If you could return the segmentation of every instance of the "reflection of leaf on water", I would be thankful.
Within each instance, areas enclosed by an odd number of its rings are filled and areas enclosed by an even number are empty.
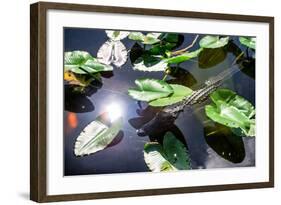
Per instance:
[[[204,131],[205,139],[208,145],[219,155],[225,159],[231,162],[236,163],[240,163],[244,160],[245,156],[245,151],[243,139],[240,137],[235,135],[231,130],[231,129],[223,125],[215,123],[214,123],[207,125],[204,127]]]
[[[169,171],[186,170],[191,169],[190,162],[190,158],[187,150],[184,144],[177,139],[171,132],[167,132],[164,137],[163,141],[163,145],[160,144],[155,142],[150,142],[145,144],[144,147],[144,159],[146,163],[150,170],[154,172]]]
[[[105,121],[103,118],[105,116],[101,115],[97,118],[97,119],[93,121],[85,127],[78,137],[77,137],[74,148],[74,152],[76,156],[80,156],[92,154],[101,150],[102,150],[108,146],[114,139],[117,135],[121,129],[123,122],[123,121],[122,117],[120,117],[114,121],[109,125]]]
[[[132,64],[139,58],[143,55],[144,51],[144,49],[139,45],[140,44],[136,42],[132,47],[130,51],[130,59]]]
[[[64,85],[64,92],[65,90],[64,97],[64,106],[65,110],[76,113],[79,113],[90,112],[94,110],[94,106],[90,99],[86,96],[88,95],[91,95],[96,90],[92,89],[86,89],[85,93],[74,92],[74,91],[72,90],[76,88],[70,85]]]
[[[239,67],[241,71],[250,77],[254,79],[255,79],[255,58],[249,56],[245,56],[244,54],[244,56],[240,58],[238,62],[237,62]],[[242,51],[233,41],[229,41],[228,48],[227,46],[228,52],[230,52],[237,57],[238,56],[242,53]]]
[[[187,87],[192,87],[195,83],[196,85],[197,81],[193,75],[188,71],[183,68],[176,66],[171,66],[169,70],[171,70],[170,71],[169,75],[173,77],[174,78],[166,81],[170,84],[178,84],[183,85]]]
[[[198,59],[199,68],[210,68],[224,61],[227,55],[227,53],[224,47],[218,47],[220,48],[210,49],[205,49],[199,54]]]

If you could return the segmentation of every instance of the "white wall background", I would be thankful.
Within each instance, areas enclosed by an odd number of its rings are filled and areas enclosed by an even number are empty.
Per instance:
[[[1,1],[0,24],[1,22],[0,41],[0,94],[0,126],[1,130],[0,134],[1,138],[0,154],[1,158],[0,177],[0,204],[33,204],[29,199],[29,100],[29,4],[36,1],[16,0]],[[146,204],[150,203],[163,204],[173,204],[177,203],[194,204],[201,204],[205,203],[218,205],[223,204],[233,205],[242,204],[275,204],[280,201],[281,189],[280,172],[281,164],[279,158],[281,154],[279,147],[281,141],[279,137],[281,129],[278,129],[281,119],[279,115],[281,114],[280,102],[281,98],[280,92],[281,80],[277,78],[280,76],[280,54],[281,18],[280,7],[277,0],[170,0],[105,0],[101,1],[97,0],[59,0],[62,2],[67,2],[135,7],[144,7],[151,8],[215,12],[275,16],[275,78],[276,82],[275,87],[275,103],[276,107],[275,116],[276,131],[275,129],[276,165],[276,187],[272,189],[246,190],[189,194],[118,199],[111,199],[91,201],[65,202],[59,204],[90,204],[94,203],[98,205],[117,204]]]

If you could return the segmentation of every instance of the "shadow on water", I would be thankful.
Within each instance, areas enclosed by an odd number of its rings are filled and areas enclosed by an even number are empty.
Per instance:
[[[107,147],[107,148],[110,147],[114,146],[118,144],[123,140],[124,136],[124,132],[123,131],[119,131],[119,132],[115,138],[113,140]]]
[[[240,70],[248,76],[252,78],[253,79],[255,79],[255,61],[254,54],[251,50],[247,48],[244,55],[240,59],[237,63],[238,63]],[[228,44],[228,52],[232,53],[235,57],[239,56],[243,51],[235,44],[233,40],[231,40]]]
[[[169,83],[174,84],[180,84],[189,87],[191,87],[197,83],[197,81],[193,75],[190,72],[183,68],[178,66],[171,66],[171,71],[170,76],[171,76],[174,78],[166,81]]]
[[[219,47],[221,48],[210,49],[206,48],[199,54],[198,58],[198,62],[199,68],[206,69],[211,68],[224,61],[227,55],[227,51],[225,47]]]
[[[154,129],[154,131],[151,131],[148,136],[151,142],[157,142],[161,144],[163,144],[163,138],[165,134],[165,133],[169,132],[173,133],[175,137],[183,143],[186,147],[188,151],[188,148],[187,143],[183,134],[179,128],[173,123],[168,126],[162,125],[164,124],[159,124],[159,129]],[[140,117],[133,118],[128,120],[128,121],[131,125],[133,127],[137,130],[141,128],[143,125],[147,123],[154,118],[156,114],[160,109],[158,108],[154,108],[150,106],[148,106],[144,109],[138,109],[137,112],[140,116]],[[145,137],[143,136],[138,136],[141,137]]]
[[[88,97],[92,96],[99,89],[103,86],[100,82],[92,82],[90,86],[89,86],[82,92],[75,91],[76,87],[75,85],[71,85],[67,84],[64,85],[64,93],[65,101],[64,99],[65,105],[65,110],[76,113],[81,113],[90,112],[94,110],[95,109],[94,105],[90,99]]]
[[[233,163],[240,163],[244,160],[245,156],[245,151],[244,144],[242,138],[242,137],[234,135],[228,127],[215,123],[210,123],[204,126],[204,133],[205,139],[208,145],[219,155],[223,158]]]

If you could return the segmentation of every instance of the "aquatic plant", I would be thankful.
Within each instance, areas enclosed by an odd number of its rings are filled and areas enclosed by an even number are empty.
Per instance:
[[[160,144],[156,142],[149,142],[144,145],[144,159],[149,169],[154,172],[170,171],[185,170],[191,169],[190,160],[189,154],[184,144],[175,137],[171,132],[167,132],[164,136],[163,145]]]
[[[86,126],[83,130],[79,135],[76,140],[74,148],[74,152],[76,156],[80,156],[92,154],[101,150],[102,150],[108,146],[118,134],[122,127],[123,121],[122,117],[120,117],[113,121],[112,123],[106,122],[106,117],[105,115],[101,115],[96,118],[96,119]]]
[[[243,97],[228,89],[218,89],[223,82],[241,69],[246,70],[245,66],[237,68],[244,57],[244,51],[239,50],[232,64],[220,74],[211,77],[197,88],[193,90],[179,82],[172,82],[171,78],[178,79],[182,74],[180,64],[196,58],[203,59],[198,67],[203,68],[211,67],[221,62],[226,57],[226,49],[233,43],[229,36],[217,36],[209,35],[203,36],[195,35],[193,41],[182,49],[176,49],[183,43],[181,34],[169,33],[148,33],[106,30],[106,34],[109,39],[99,48],[96,58],[86,51],[77,51],[65,52],[64,59],[64,80],[70,85],[75,87],[77,92],[82,92],[85,87],[92,86],[93,81],[102,81],[101,73],[110,71],[125,64],[130,53],[131,67],[135,70],[145,72],[163,72],[163,79],[145,78],[135,79],[136,87],[128,88],[128,95],[138,102],[142,101],[159,110],[153,118],[139,129],[143,131],[144,135],[148,135],[147,129],[162,127],[153,125],[161,123],[174,125],[174,122],[185,107],[201,103],[210,97],[211,102],[205,106],[205,114],[216,126],[203,128],[205,133],[209,137],[218,126],[221,130],[227,129],[227,134],[231,133],[231,138],[242,136],[255,137],[255,107]],[[162,134],[163,142],[155,141],[146,143],[143,150],[145,163],[152,172],[166,171],[187,170],[191,169],[190,158],[187,145],[178,140],[173,133],[168,131]],[[123,119],[119,116],[110,122],[105,115],[101,114],[86,126],[76,139],[74,150],[75,156],[82,156],[92,154],[105,149],[118,135],[122,129]],[[245,60],[249,58],[248,51],[254,52],[257,39],[248,37],[240,37],[238,42],[247,47]],[[135,42],[131,49],[127,49],[121,41],[126,38]],[[211,64],[206,65],[210,58],[216,60]],[[195,44],[199,45],[199,49],[193,49]],[[220,135],[219,131],[215,132],[214,136]]]
[[[234,133],[239,135],[246,136],[255,136],[255,109],[253,105],[248,101],[234,92],[228,89],[218,89],[209,96],[213,103],[205,106],[205,111],[207,116],[214,121],[221,124],[225,125],[225,126],[233,128]]]

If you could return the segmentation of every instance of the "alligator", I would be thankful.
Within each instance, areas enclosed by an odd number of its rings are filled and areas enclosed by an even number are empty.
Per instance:
[[[206,81],[196,90],[190,95],[186,97],[181,101],[177,103],[167,106],[156,114],[154,118],[145,124],[139,129],[137,131],[138,136],[144,136],[154,134],[158,131],[168,130],[170,126],[174,124],[174,122],[177,118],[181,112],[183,112],[186,107],[191,106],[195,104],[201,103],[207,99],[211,93],[221,86],[223,82],[232,76],[240,70],[236,64],[226,69],[216,76],[210,78]]]

